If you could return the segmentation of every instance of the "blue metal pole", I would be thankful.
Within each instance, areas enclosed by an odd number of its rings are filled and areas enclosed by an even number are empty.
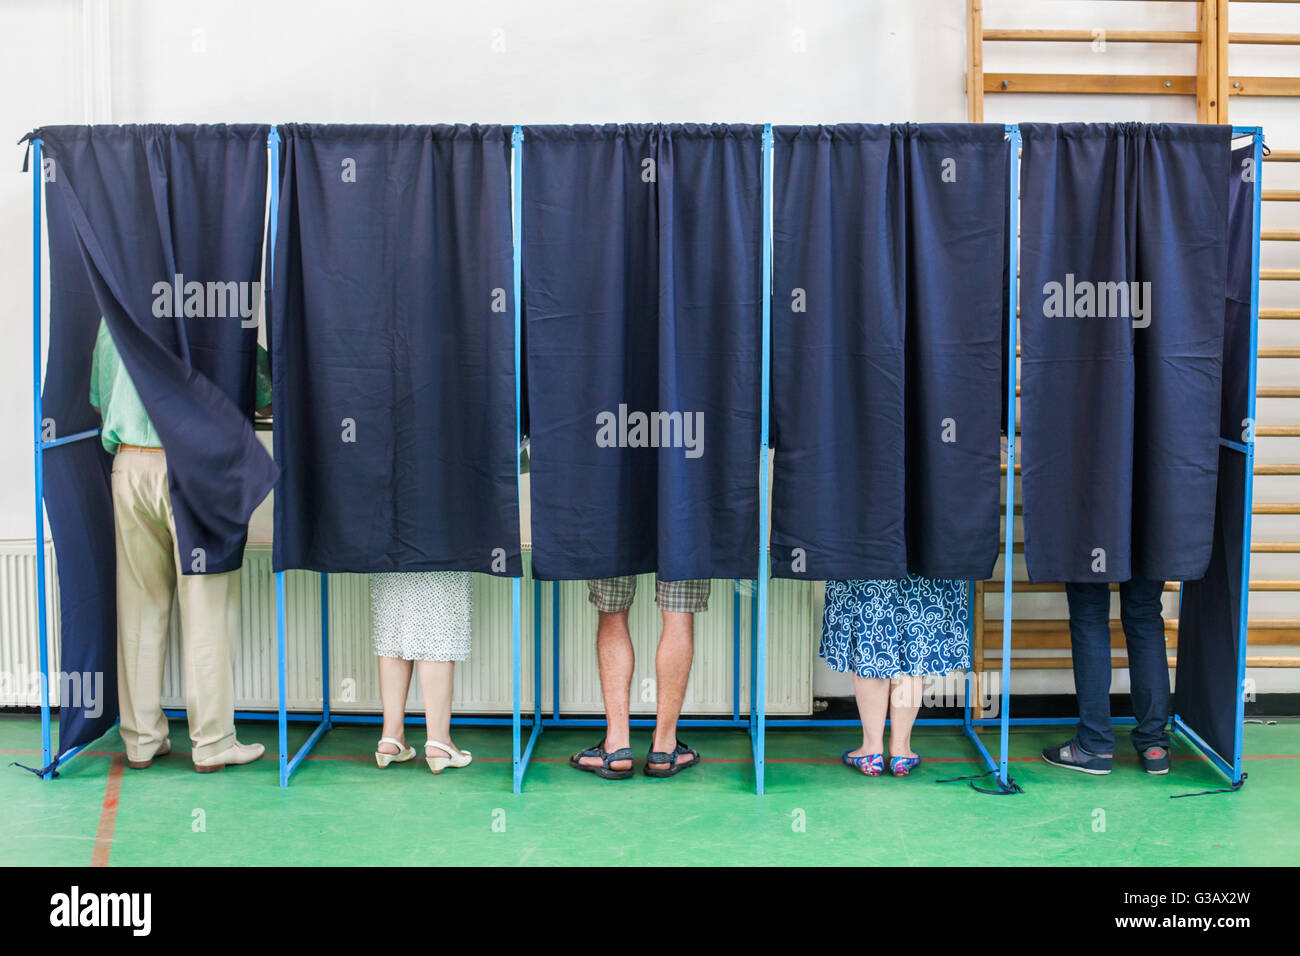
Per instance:
[[[331,718],[330,712],[331,698],[331,675],[329,645],[329,574],[321,572],[320,577],[320,599],[322,674],[322,723],[328,726]]]
[[[741,608],[740,593],[740,580],[733,580],[733,719],[738,723],[740,719],[741,631],[740,612]]]
[[[285,572],[279,571],[276,575],[277,676],[279,757],[280,769],[280,787],[287,787],[289,776],[289,759],[287,739],[287,691],[286,668],[286,647]]]
[[[278,728],[280,787],[287,787],[290,773],[287,733],[288,718],[287,707],[286,603],[284,571],[275,573],[276,605]],[[273,125],[269,128],[267,144],[269,151],[270,183],[269,218],[269,243],[266,253],[266,288],[269,295],[273,290],[276,239],[278,234],[278,212],[280,192],[280,138],[277,127]]]
[[[515,456],[517,491],[522,500],[522,475],[520,470],[522,357],[521,350],[522,315],[522,156],[523,130],[517,125],[513,129],[511,142],[513,267],[514,326],[515,418],[516,433]],[[520,793],[525,766],[522,759],[521,742],[521,579],[517,577],[512,580],[512,673],[513,689],[512,740],[513,792]]]
[[[963,715],[963,726],[969,731],[972,727],[972,691],[979,688],[973,688],[973,675],[975,640],[975,615],[977,611],[982,614],[982,607],[977,607],[976,596],[976,582],[970,580],[968,584],[969,592],[968,596],[969,618],[967,633],[968,637],[968,652],[970,656],[971,664],[966,670],[965,681],[965,699]]]
[[[533,728],[541,729],[542,705],[542,673],[541,650],[542,646],[541,633],[541,591],[540,582],[534,581],[534,611],[531,624],[533,636],[534,672],[534,705]]]
[[[757,712],[754,722],[754,764],[757,794],[764,794],[764,767],[766,716],[767,631],[769,596],[769,436],[771,373],[770,358],[771,340],[772,256],[773,210],[772,197],[773,134],[771,124],[765,124],[762,136],[762,211],[763,219],[762,264],[761,409],[760,414],[759,509],[759,544],[757,590],[758,616],[758,634],[753,695],[751,706]]]
[[[552,693],[553,700],[552,713],[552,720],[559,720],[560,716],[560,629],[561,607],[561,587],[559,581],[554,581],[552,585]]]
[[[757,682],[757,654],[759,615],[758,580],[754,579],[750,598],[751,612],[750,640],[749,655],[750,659],[748,725],[751,738],[754,732],[757,716],[757,709],[754,704],[755,696],[754,688]]]
[[[1000,748],[998,778],[1001,787],[1009,786],[1008,768],[1013,592],[1015,471],[1016,453],[1015,440],[1017,361],[1019,294],[1020,175],[1022,136],[1017,124],[1006,127],[1009,144],[1010,212],[1007,241],[1008,245],[1010,285],[1008,311],[1009,330],[1007,395],[1008,399],[1008,448],[1006,484],[1003,613],[1003,634],[1001,668]]]
[[[99,436],[101,433],[101,428],[93,428],[72,434],[61,438],[57,438],[47,442],[38,442],[43,451],[69,444],[74,442]]]
[[[1247,647],[1254,473],[1259,303],[1263,160],[1263,129],[1255,128],[1253,132],[1253,215],[1251,245],[1251,289],[1249,366],[1247,394],[1249,427],[1245,439],[1245,462],[1242,547],[1236,681],[1235,725],[1231,780],[1234,785],[1241,782],[1243,773],[1245,678]]]
[[[33,384],[35,508],[36,530],[35,542],[37,581],[37,635],[40,682],[42,753],[42,768],[50,768],[52,756],[47,617],[46,571],[44,546],[45,530],[43,496],[44,484],[42,434],[43,412],[41,390],[42,380],[42,309],[41,236],[43,163],[42,141],[34,138],[31,142],[33,155],[32,177],[33,197]],[[52,779],[53,771],[44,773],[44,779]]]
[[[534,693],[535,701],[535,720],[540,722],[541,700],[542,696],[540,651],[541,647],[542,611],[542,589],[541,582],[533,578],[533,602],[532,625],[534,641],[535,689]]]
[[[266,253],[267,263],[267,280],[266,285],[268,292],[272,289],[273,282],[275,254],[275,245],[278,233],[278,212],[280,193],[280,150],[281,140],[276,126],[271,126],[268,135],[269,160],[270,170],[269,235],[269,245]]]
[[[522,754],[521,741],[521,680],[520,595],[521,583],[519,578],[513,578],[512,583],[512,738],[513,789],[516,794],[521,791],[524,768],[521,758]]]

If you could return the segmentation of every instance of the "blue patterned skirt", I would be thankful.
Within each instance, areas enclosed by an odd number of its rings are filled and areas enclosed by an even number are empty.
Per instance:
[[[911,575],[899,580],[827,580],[820,655],[832,670],[869,678],[941,675],[970,667],[970,640],[967,632],[970,612],[968,581],[942,580]]]

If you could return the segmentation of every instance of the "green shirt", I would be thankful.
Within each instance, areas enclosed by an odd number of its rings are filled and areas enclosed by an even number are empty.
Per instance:
[[[148,416],[105,323],[101,317],[94,348],[89,391],[90,404],[100,410],[103,422],[101,438],[104,447],[110,453],[115,453],[120,445],[127,444],[145,447],[162,447],[162,443]],[[259,344],[257,358],[256,391],[256,408],[262,408],[271,402],[271,384],[268,355]]]

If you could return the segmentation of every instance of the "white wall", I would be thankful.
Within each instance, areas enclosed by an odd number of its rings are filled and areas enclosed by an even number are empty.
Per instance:
[[[638,3],[603,0],[500,0],[484,2],[283,2],[240,0],[2,0],[0,34],[6,96],[0,103],[0,125],[13,139],[39,124],[95,122],[557,122],[655,121],[812,122],[965,121],[965,13],[963,0],[753,0],[644,0]],[[32,539],[30,177],[18,175],[21,149],[13,149],[11,172],[0,179],[0,317],[5,333],[0,367],[0,539]],[[1194,47],[1111,44],[1101,53],[1083,44],[987,45],[985,70],[1119,73],[1196,72]],[[985,26],[1194,29],[1194,4],[985,1]],[[987,98],[986,120],[1196,120],[1191,97],[1071,97],[1018,95]],[[1234,101],[1234,121],[1264,124],[1275,144],[1300,146],[1300,114],[1294,100]],[[1234,30],[1300,32],[1300,9],[1234,3]],[[1234,73],[1295,74],[1295,49],[1233,48]],[[1253,597],[1252,615],[1300,617],[1294,595],[1263,594]],[[1256,556],[1256,577],[1300,577],[1296,556]],[[1262,401],[1261,424],[1300,424],[1300,402]],[[1300,518],[1257,521],[1256,539],[1300,539]],[[1263,500],[1300,499],[1296,478],[1264,478],[1256,484]],[[1062,617],[1059,597],[1033,595],[1017,602],[1018,614]],[[1297,439],[1264,439],[1262,460],[1300,459]],[[1064,674],[1025,672],[1017,676],[1017,689],[1060,688]],[[1261,384],[1294,382],[1296,361],[1263,364]],[[1268,323],[1263,344],[1300,344],[1288,323]],[[1269,185],[1297,188],[1297,170],[1268,167]],[[253,540],[267,541],[270,525],[265,505],[254,521]],[[1297,208],[1269,218],[1272,226],[1300,227]],[[1269,249],[1263,265],[1286,265],[1286,250]],[[1260,679],[1300,684],[1295,672],[1274,672]],[[1264,305],[1281,305],[1283,290],[1265,288]],[[843,686],[823,678],[818,690],[839,693]]]

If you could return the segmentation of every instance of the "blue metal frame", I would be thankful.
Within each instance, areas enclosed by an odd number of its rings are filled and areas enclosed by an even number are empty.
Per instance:
[[[771,124],[766,124],[763,131],[762,202],[763,231],[762,252],[762,306],[761,405],[759,478],[759,544],[756,601],[756,651],[753,656],[753,681],[751,685],[751,714],[755,723],[751,735],[757,795],[764,794],[765,774],[766,697],[770,562],[769,489],[771,377],[771,321],[773,230],[773,134]]]
[[[731,718],[679,718],[679,727],[746,729],[751,737],[757,794],[764,793],[764,759],[766,671],[766,617],[768,538],[767,520],[768,428],[770,398],[770,358],[772,213],[771,194],[773,134],[771,124],[765,124],[761,139],[763,207],[762,220],[762,397],[759,460],[760,510],[759,575],[754,588],[751,621],[751,656],[750,706],[748,716],[741,718],[740,691],[740,579],[733,581],[733,697]],[[534,623],[536,645],[535,708],[533,739],[546,727],[605,727],[604,717],[563,717],[560,712],[560,581],[552,581],[552,707],[550,717],[541,714],[540,649],[541,583],[535,580]],[[516,793],[532,751],[532,739],[522,758],[523,766],[516,765]],[[628,726],[636,728],[654,727],[655,718],[631,718]],[[516,204],[520,201],[518,187],[522,172],[516,171]],[[517,233],[516,261],[521,262]],[[516,137],[523,136],[516,127]]]
[[[31,141],[33,156],[33,364],[34,454],[37,582],[38,598],[38,654],[40,678],[42,749],[42,768],[49,768],[52,760],[47,619],[46,608],[45,528],[43,502],[42,381],[42,307],[41,240],[43,161],[42,154],[43,142],[38,138]],[[48,769],[43,775],[44,779],[51,779],[53,771]]]
[[[1263,129],[1259,127],[1232,127],[1233,138],[1251,137],[1254,147],[1253,214],[1252,235],[1252,278],[1248,388],[1248,438],[1244,443],[1220,438],[1220,445],[1245,454],[1244,508],[1236,678],[1237,685],[1234,743],[1231,763],[1218,753],[1175,712],[1169,724],[1228,778],[1234,790],[1243,784],[1244,706],[1244,686],[1247,650],[1250,558],[1253,498],[1259,298],[1259,277],[1262,189]],[[1076,724],[1075,718],[1010,718],[1009,710],[1012,547],[1013,537],[1014,437],[1010,435],[1007,481],[1006,537],[1007,541],[1004,598],[1004,635],[1002,665],[1003,722],[1002,727],[1002,757],[999,776],[999,786],[1017,786],[1006,775],[1008,726],[1051,726]],[[1011,237],[1019,234],[1019,156],[1020,134],[1017,126],[1006,127],[1013,144],[1011,157],[1013,165],[1011,216]],[[1015,409],[1016,324],[1018,281],[1011,282],[1008,401],[1010,409]],[[1010,275],[1018,275],[1018,245],[1013,240]],[[1134,723],[1133,718],[1117,718],[1113,722],[1121,724]],[[1181,608],[1182,587],[1180,582],[1179,599]]]
[[[995,773],[999,790],[974,789],[989,793],[1018,793],[1022,790],[1009,775],[1009,725],[1015,722],[1010,717],[1010,660],[1014,551],[1014,476],[1015,454],[1014,429],[1009,437],[1006,488],[1006,546],[1003,571],[1003,633],[1001,697],[1001,709],[999,718],[974,718],[972,700],[980,690],[973,686],[973,671],[967,670],[965,677],[965,699],[962,718],[917,718],[915,726],[959,726],[988,769],[988,773]],[[1005,125],[1005,133],[1009,146],[1009,183],[1011,199],[1007,243],[1009,275],[1016,276],[1019,267],[1020,169],[1021,134],[1017,124]],[[1007,395],[1010,409],[1015,410],[1018,284],[1012,281],[1009,289],[1008,318],[1009,326]],[[788,728],[860,726],[859,719],[779,719],[773,722],[773,727]],[[979,736],[977,727],[1000,727],[1000,758],[995,760]],[[983,615],[983,607],[976,607],[974,582],[968,582],[970,609],[967,634],[973,658],[976,614]]]
[[[320,573],[321,654],[322,658],[322,710],[320,714],[287,714],[286,662],[285,572],[276,572],[276,594],[280,787],[287,787],[291,776],[324,734],[339,724],[383,724],[383,715],[367,714],[335,715],[330,712],[329,616],[328,574]],[[512,734],[513,791],[519,794],[529,758],[541,730],[539,701],[534,719],[521,718],[521,576],[512,577],[512,661],[513,707],[511,717],[451,717],[454,726],[511,726]],[[522,205],[521,178],[522,128],[515,125],[512,136],[512,192],[515,402],[516,450],[521,438],[521,387]],[[269,292],[274,265],[274,243],[278,228],[280,138],[276,127],[272,126],[268,140],[272,173],[271,190],[267,282]],[[307,722],[318,721],[308,738],[291,758],[288,753],[287,726],[289,722]],[[235,715],[238,719],[251,720],[268,719],[271,715],[260,712],[243,712]],[[521,754],[521,726],[533,728],[525,750]],[[516,452],[516,488],[523,490],[518,456]],[[535,651],[536,684],[540,687],[540,660]],[[425,718],[407,718],[407,723],[423,723]]]
[[[1004,792],[1017,792],[1020,788],[1011,779],[1008,772],[1013,594],[1015,473],[1016,451],[1015,429],[1016,403],[1019,296],[1019,246],[1021,191],[1020,175],[1022,136],[1018,125],[1010,124],[1005,128],[1009,146],[1009,178],[1008,273],[1011,278],[1009,285],[1008,319],[1009,335],[1007,362],[1008,449],[1006,479],[1003,610],[1003,640],[1001,656],[1001,695],[1000,756],[997,774],[998,788]]]
[[[769,547],[767,488],[769,456],[772,215],[772,131],[770,123],[763,130],[763,219],[762,394],[760,452],[760,529],[759,568],[752,599],[750,708],[746,719],[740,717],[740,581],[733,596],[734,642],[732,718],[728,719],[682,719],[682,726],[746,728],[751,735],[757,793],[764,793],[764,770]],[[1246,455],[1240,609],[1238,627],[1236,729],[1231,763],[1218,754],[1175,713],[1172,725],[1238,787],[1243,782],[1244,694],[1246,660],[1255,437],[1263,132],[1261,127],[1233,127],[1233,137],[1251,137],[1254,145],[1254,204],[1248,415],[1251,425],[1247,442],[1221,439],[1221,444]],[[43,451],[100,435],[97,428],[46,442],[42,440],[41,230],[43,169],[41,139],[30,142],[33,155],[33,417],[39,660],[43,779],[53,778],[43,497]],[[1010,713],[1010,676],[1013,570],[1015,431],[1008,437],[1000,718],[973,718],[971,674],[967,672],[965,709],[961,719],[920,719],[917,725],[961,727],[997,780],[1000,792],[1020,791],[1008,772],[1009,726],[1072,725],[1074,718],[1011,718]],[[526,720],[521,714],[521,577],[512,578],[513,712],[511,718],[452,718],[458,725],[512,726],[514,792],[519,794],[536,741],[546,726],[602,726],[603,718],[562,718],[559,709],[559,582],[553,584],[552,628],[553,708],[550,718],[541,713],[541,583],[534,580],[534,715]],[[280,786],[287,787],[290,776],[324,734],[336,724],[382,723],[379,715],[333,715],[330,711],[328,576],[321,574],[322,713],[288,715],[286,699],[286,633],[284,572],[276,572],[276,601]],[[522,279],[522,127],[515,126],[512,135],[512,208],[515,312],[516,440],[520,440]],[[1011,196],[1008,247],[1010,274],[1018,272],[1020,203],[1020,129],[1012,123],[1007,126]],[[274,125],[268,137],[272,171],[267,286],[271,286],[278,219],[280,137]],[[1008,402],[1015,409],[1018,282],[1012,282],[1009,295]],[[305,743],[290,759],[288,753],[287,724],[318,722]],[[976,727],[1000,727],[1000,757],[996,762],[978,736]],[[857,725],[855,720],[776,720],[776,727]],[[235,714],[241,720],[271,720],[270,713],[247,711]],[[58,758],[59,766],[85,749],[77,746]],[[653,719],[637,718],[629,722],[636,727],[653,726]],[[521,727],[532,727],[527,744],[521,747]],[[971,640],[976,612],[972,587]],[[522,482],[517,460],[517,485]]]
[[[521,685],[521,600],[522,578],[515,578],[512,583],[512,618],[513,628],[512,651],[513,690],[512,740],[512,785],[514,794],[520,793],[532,753],[542,730],[540,698],[541,687],[540,640],[537,611],[540,607],[540,590],[535,581],[534,586],[534,711],[528,743],[521,749]],[[511,143],[514,330],[516,480],[519,501],[523,500],[521,467],[520,462],[522,438],[521,418],[522,402],[522,217],[523,213],[522,190],[524,133],[520,125],[513,126]]]
[[[332,727],[329,713],[330,681],[328,650],[328,575],[320,574],[320,596],[322,655],[322,711],[315,727],[303,745],[290,757],[288,747],[286,603],[284,571],[276,571],[275,576],[276,610],[279,785],[287,788],[291,776],[315,745]],[[273,290],[276,238],[278,234],[278,212],[280,201],[280,138],[277,127],[272,125],[268,134],[270,176],[269,219],[266,255],[266,288],[269,295]]]
[[[1234,790],[1244,783],[1243,765],[1245,702],[1244,687],[1247,650],[1255,449],[1256,398],[1260,268],[1260,256],[1264,133],[1262,127],[1234,127],[1232,133],[1234,138],[1250,137],[1253,144],[1253,217],[1251,241],[1251,285],[1249,362],[1247,400],[1248,431],[1244,443],[1220,438],[1220,445],[1244,454],[1243,530],[1242,534],[1236,682],[1235,725],[1233,751],[1230,760],[1219,754],[1175,713],[1171,719],[1172,728],[1183,736],[1228,778]]]

